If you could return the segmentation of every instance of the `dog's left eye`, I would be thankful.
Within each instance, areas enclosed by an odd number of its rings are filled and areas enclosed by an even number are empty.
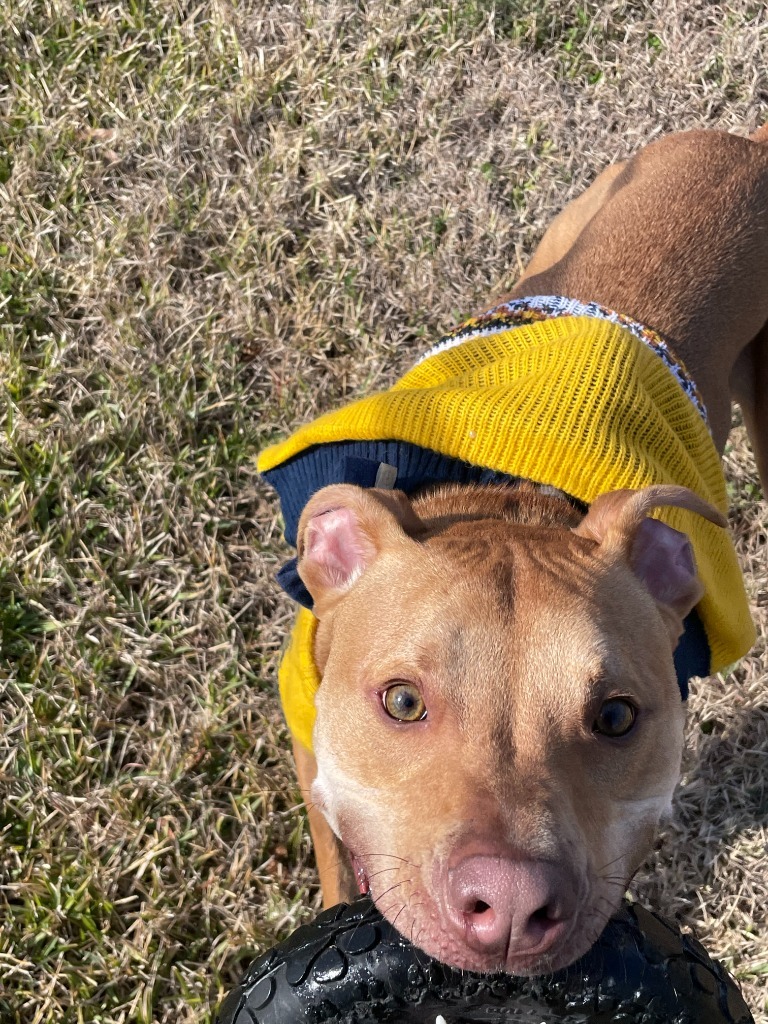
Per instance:
[[[634,705],[625,699],[614,698],[606,701],[602,705],[593,725],[593,731],[609,737],[620,737],[626,735],[633,727],[636,717],[636,709]]]
[[[410,683],[396,683],[385,690],[382,695],[382,701],[387,712],[394,719],[405,722],[414,722],[426,718],[426,706],[419,690],[416,686]]]

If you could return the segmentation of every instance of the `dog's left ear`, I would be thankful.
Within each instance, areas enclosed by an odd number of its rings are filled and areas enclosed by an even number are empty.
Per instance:
[[[594,541],[605,551],[621,553],[626,557],[634,573],[645,585],[657,603],[672,611],[681,629],[683,620],[701,598],[704,589],[698,577],[692,545],[686,535],[657,520],[646,518],[653,509],[666,506],[685,508],[698,514],[720,527],[726,527],[726,520],[718,510],[687,488],[670,485],[657,485],[639,490],[619,490],[602,494],[594,501],[582,522],[572,530],[575,534]]]

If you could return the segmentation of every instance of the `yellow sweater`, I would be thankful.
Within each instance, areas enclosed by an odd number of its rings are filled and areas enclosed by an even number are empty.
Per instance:
[[[468,340],[426,358],[389,389],[322,416],[262,453],[257,467],[267,473],[314,447],[350,440],[390,439],[408,442],[472,464],[549,485],[588,504],[603,491],[675,482],[691,489],[726,513],[727,499],[719,457],[703,419],[660,358],[625,328],[601,319],[573,316],[519,326]],[[691,538],[705,592],[697,610],[705,629],[711,656],[710,671],[719,671],[741,657],[754,642],[754,632],[737,560],[728,533],[684,509],[667,509],[659,517]],[[301,609],[280,672],[281,696],[290,732],[311,750],[315,695],[320,680],[312,655],[315,621],[310,611]]]

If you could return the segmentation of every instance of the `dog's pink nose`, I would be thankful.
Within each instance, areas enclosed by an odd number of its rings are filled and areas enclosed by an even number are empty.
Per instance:
[[[553,946],[564,933],[574,910],[573,888],[568,886],[561,870],[553,864],[536,860],[516,860],[485,855],[476,855],[465,858],[447,872],[447,898],[449,918],[460,938],[478,952],[503,956],[543,953]]]

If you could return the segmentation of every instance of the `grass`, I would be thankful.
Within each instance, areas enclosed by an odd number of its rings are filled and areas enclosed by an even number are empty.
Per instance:
[[[275,669],[292,611],[271,578],[285,555],[275,501],[253,471],[256,451],[317,411],[393,379],[441,330],[512,284],[549,218],[606,163],[665,131],[701,125],[747,131],[766,118],[768,28],[762,6],[743,0],[724,4],[475,0],[441,5],[332,2],[15,0],[0,9],[0,987],[3,1024],[170,1022],[205,1024],[250,957],[312,916],[319,904],[311,853],[275,692]],[[727,679],[701,682],[690,704],[689,753],[674,824],[637,881],[638,895],[689,923],[741,979],[758,1021],[768,1022],[766,846],[766,510],[740,426],[726,456],[734,526],[762,640]]]

